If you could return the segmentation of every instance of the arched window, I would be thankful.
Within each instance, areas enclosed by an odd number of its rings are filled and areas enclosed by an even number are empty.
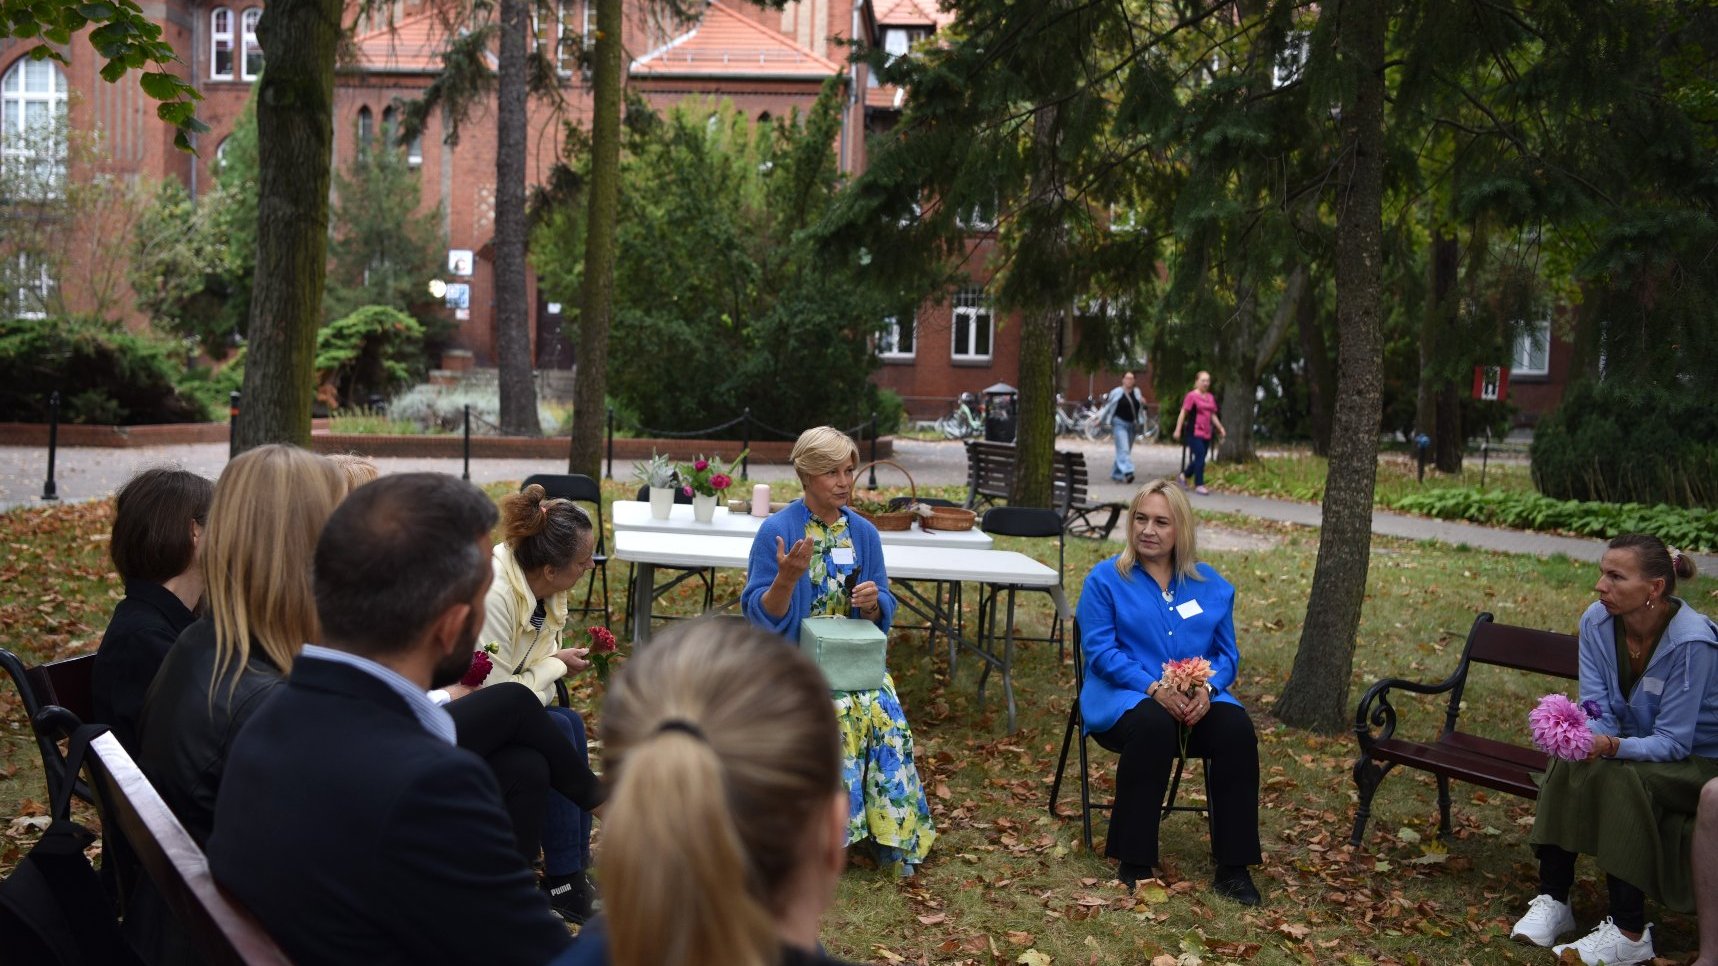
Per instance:
[[[0,81],[0,183],[0,190],[14,197],[40,200],[61,197],[66,161],[66,116],[68,87],[65,76],[53,61],[24,58],[17,60]]]
[[[230,135],[222,139],[215,149],[215,162],[212,169],[217,173],[221,171],[225,163],[225,158],[231,137]]]
[[[263,71],[263,52],[257,37],[257,26],[263,13],[261,7],[252,7],[244,10],[241,17],[243,51],[242,76],[244,80],[255,80]]]
[[[397,110],[391,105],[384,109],[382,116],[382,142],[385,147],[392,149],[397,148],[398,126]]]
[[[357,123],[357,132],[358,148],[361,153],[369,149],[374,135],[373,124],[373,116],[371,110],[368,106],[361,106],[358,112]]]
[[[233,12],[227,7],[216,7],[211,11],[210,27],[211,47],[210,74],[212,79],[229,80],[234,78],[234,60],[235,38]]]

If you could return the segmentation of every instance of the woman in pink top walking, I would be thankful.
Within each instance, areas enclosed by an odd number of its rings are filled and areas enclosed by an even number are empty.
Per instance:
[[[1214,396],[1209,390],[1211,379],[1209,372],[1201,371],[1196,375],[1195,387],[1184,396],[1173,435],[1176,440],[1180,439],[1188,413],[1193,413],[1192,433],[1188,442],[1192,459],[1179,479],[1184,489],[1191,478],[1197,493],[1208,495],[1209,491],[1204,484],[1204,472],[1208,450],[1214,438],[1213,431],[1219,436],[1226,436],[1226,431],[1217,415],[1217,404]]]

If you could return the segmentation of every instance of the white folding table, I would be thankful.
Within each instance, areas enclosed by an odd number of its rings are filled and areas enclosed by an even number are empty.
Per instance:
[[[700,523],[694,519],[692,505],[675,504],[666,520],[657,520],[650,514],[650,503],[641,501],[615,501],[609,506],[614,531],[644,531],[707,536],[741,536],[749,539],[757,533],[764,518],[729,511],[726,507],[717,507],[710,523]],[[974,549],[989,549],[993,543],[991,536],[976,528],[962,531],[945,530],[925,531],[915,522],[911,529],[903,531],[878,531],[881,543],[921,547],[940,547]]]
[[[633,641],[635,647],[648,642],[654,595],[654,570],[656,566],[745,569],[754,538],[746,536],[616,528],[613,558],[634,564],[636,571],[632,589],[634,614]],[[884,565],[892,580],[970,582],[1049,590],[1062,617],[1071,617],[1056,570],[1016,551],[884,543]],[[1014,651],[1014,610],[1011,601],[999,654],[995,643],[982,638],[975,642],[959,640],[959,645],[979,656],[987,663],[979,679],[980,708],[989,672],[993,667],[1001,673],[1008,706],[1008,726],[1011,733],[1015,729],[1016,713],[1011,674]],[[957,640],[952,630],[952,617],[931,604],[933,631],[938,625],[949,631],[951,642]]]

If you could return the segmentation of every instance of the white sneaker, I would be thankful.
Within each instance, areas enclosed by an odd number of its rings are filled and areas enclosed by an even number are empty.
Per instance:
[[[1576,922],[1568,903],[1556,900],[1550,894],[1540,894],[1533,899],[1526,914],[1515,923],[1511,931],[1511,938],[1528,942],[1541,947],[1550,947],[1559,936],[1576,928]]]
[[[1586,936],[1574,943],[1555,946],[1551,951],[1560,957],[1565,950],[1574,949],[1587,966],[1626,966],[1651,962],[1655,957],[1651,936],[1651,924],[1647,925],[1638,941],[1628,939],[1615,925],[1613,920],[1608,917]]]

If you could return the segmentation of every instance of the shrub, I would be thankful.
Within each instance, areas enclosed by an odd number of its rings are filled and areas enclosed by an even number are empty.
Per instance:
[[[1670,544],[1686,550],[1704,552],[1718,549],[1718,511],[1659,505],[1560,500],[1533,493],[1462,487],[1442,487],[1400,497],[1388,503],[1392,509],[1442,518],[1521,529],[1554,530],[1607,539],[1623,533],[1638,532],[1654,534]]]
[[[478,389],[461,387],[451,388],[429,385],[419,385],[391,400],[387,412],[388,420],[396,423],[411,422],[427,431],[459,433],[463,431],[464,406],[472,406],[472,435],[498,435],[499,397],[497,388]],[[550,406],[538,399],[539,420],[546,430],[559,425],[562,421]]]
[[[210,368],[197,367],[188,369],[177,380],[177,388],[180,394],[194,400],[208,412],[218,418],[229,411],[231,392],[242,390],[245,350],[241,348],[225,364]]]
[[[1711,400],[1675,387],[1612,379],[1573,386],[1558,409],[1538,424],[1531,452],[1534,478],[1540,492],[1552,498],[1705,507],[1718,506],[1718,408]]]
[[[209,418],[206,408],[197,399],[180,394],[174,383],[180,372],[176,344],[114,327],[94,319],[74,318],[11,319],[0,323],[0,409],[15,419],[40,423],[49,419],[49,397],[55,389],[61,393],[60,419],[77,423],[128,424],[191,422]]]
[[[409,385],[424,367],[421,349],[424,330],[416,320],[399,309],[369,304],[323,327],[318,333],[315,366],[321,378],[334,384],[343,400],[357,403],[371,394],[385,395]]]

